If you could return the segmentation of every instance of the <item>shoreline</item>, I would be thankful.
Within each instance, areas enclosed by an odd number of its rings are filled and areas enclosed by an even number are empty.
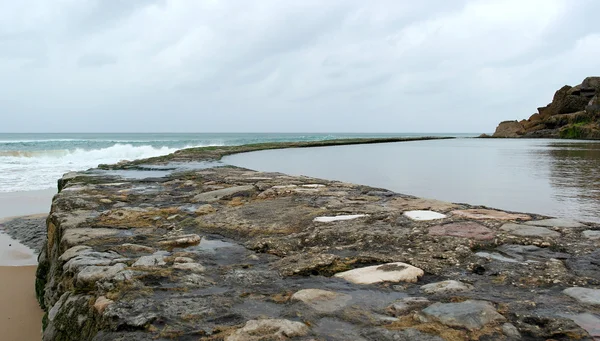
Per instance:
[[[35,284],[36,273],[38,264],[38,256],[34,250],[9,235],[2,229],[3,225],[19,219],[33,219],[37,221],[45,218],[48,214],[31,214],[33,215],[5,217],[0,218],[0,279],[2,283],[0,287],[0,328],[3,340],[36,341],[41,339],[42,319],[44,312],[40,307],[36,297]]]
[[[231,167],[199,167],[161,177],[143,177],[168,164],[216,160],[231,153],[257,150],[257,145],[184,150],[162,157],[100,167],[104,169],[127,169],[138,172],[135,177],[120,178],[103,171],[71,173],[62,178],[49,222],[48,249],[44,250],[40,265],[43,272],[37,283],[46,289],[37,294],[54,313],[45,332],[45,340],[91,338],[101,331],[104,338],[191,337],[200,334],[228,340],[247,340],[261,327],[267,333],[290,329],[287,335],[329,337],[331,330],[343,330],[347,339],[384,340],[402,338],[441,337],[448,340],[488,338],[503,340],[522,335],[532,339],[563,338],[558,334],[567,331],[570,338],[596,337],[599,309],[586,303],[575,287],[583,287],[595,294],[600,282],[600,270],[593,266],[600,226],[542,216],[414,197],[368,186]],[[81,315],[81,327],[57,322],[71,320]],[[88,302],[95,302],[92,310],[80,310]],[[68,277],[55,268],[70,268]],[[544,320],[544,329],[531,321]]]

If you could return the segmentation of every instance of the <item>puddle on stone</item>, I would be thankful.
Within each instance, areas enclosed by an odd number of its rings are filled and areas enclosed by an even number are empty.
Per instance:
[[[102,175],[115,176],[123,179],[134,180],[141,180],[149,178],[161,178],[169,175],[173,172],[169,170],[109,170],[97,171],[102,173],[97,175]]]
[[[172,162],[162,165],[141,164],[136,166],[136,169],[147,171],[162,171],[181,172],[206,169],[224,166],[225,164],[219,161],[201,161],[199,162]]]
[[[195,245],[195,250],[198,251],[209,251],[216,252],[217,249],[221,248],[225,248],[234,247],[243,248],[242,246],[229,242],[217,239],[214,239],[202,238],[201,242],[196,247]]]
[[[234,312],[236,312],[243,316],[249,320],[253,319],[266,318],[280,318],[284,309],[284,306],[276,303],[262,301],[256,300],[247,300],[242,303],[238,304],[233,307]]]
[[[351,291],[344,291],[342,292],[352,296],[352,298],[348,305],[355,305],[353,306],[367,307],[373,309],[382,309],[388,306],[393,302],[401,298],[408,296],[407,294],[401,292],[391,291],[367,290],[353,290]]]
[[[134,169],[110,170],[94,170],[87,173],[89,175],[114,176],[122,179],[135,180],[142,180],[150,178],[163,178],[177,173],[212,168],[226,165],[221,162],[214,162],[197,162],[175,163],[170,163],[163,165],[139,165]]]
[[[359,334],[355,325],[333,318],[325,317],[318,322],[312,330],[318,335],[327,339],[325,340],[338,341],[354,340],[359,341],[366,341],[366,339],[362,338]]]

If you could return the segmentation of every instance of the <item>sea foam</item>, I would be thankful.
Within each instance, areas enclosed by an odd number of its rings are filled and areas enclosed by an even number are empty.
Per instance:
[[[130,144],[117,143],[109,147],[87,150],[79,148],[72,150],[65,149],[55,150],[21,151],[17,150],[5,151],[0,151],[0,192],[14,192],[55,188],[57,179],[67,172],[85,170],[96,167],[100,164],[109,164],[118,162],[122,160],[129,160],[140,159],[169,154],[181,148],[161,147],[155,147],[148,145],[135,146]],[[201,147],[199,146],[185,146],[189,147]]]

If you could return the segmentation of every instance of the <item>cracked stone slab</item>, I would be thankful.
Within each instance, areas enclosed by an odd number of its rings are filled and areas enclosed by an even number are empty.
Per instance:
[[[155,254],[147,256],[143,256],[138,259],[132,266],[135,267],[147,268],[158,267],[166,265],[166,263],[164,259],[165,258],[163,254],[159,253],[160,254]]]
[[[457,210],[450,212],[454,215],[469,219],[484,220],[529,220],[532,218],[526,214],[510,213],[502,211],[497,210],[485,209],[468,209],[466,210]]]
[[[120,263],[110,266],[89,266],[82,269],[76,276],[77,284],[81,285],[85,285],[92,284],[97,281],[102,280],[107,280],[112,278],[117,275],[117,273],[125,269],[127,265]]]
[[[513,235],[525,237],[551,237],[556,238],[561,236],[560,232],[553,231],[544,227],[537,226],[523,225],[511,223],[503,224],[500,229],[509,233]]]
[[[500,322],[504,322],[506,319],[503,315],[499,314],[490,302],[477,300],[468,300],[460,303],[436,303],[422,310],[425,320],[437,320],[441,323],[450,327],[454,327],[465,328],[471,330],[478,330],[489,324]]]
[[[434,220],[443,219],[447,217],[446,215],[434,211],[422,210],[415,210],[413,211],[407,211],[403,213],[405,216],[413,220],[418,221],[423,221]]]
[[[478,240],[488,240],[493,239],[495,235],[494,231],[482,225],[475,222],[460,222],[454,223],[433,226],[429,228],[429,235],[436,236],[449,236],[456,237],[473,239]]]
[[[383,282],[407,282],[416,283],[420,277],[424,275],[424,271],[423,270],[408,264],[400,262],[390,263],[360,268],[355,269],[335,274],[335,276],[356,284],[371,284]]]
[[[447,211],[457,208],[457,205],[451,203],[433,199],[413,198],[394,198],[387,203],[387,207],[396,208],[404,211],[417,210]]]
[[[210,203],[215,202],[227,197],[232,196],[246,192],[253,191],[255,187],[252,185],[247,185],[243,186],[238,186],[221,189],[203,193],[196,195],[193,199],[194,202],[206,202]]]

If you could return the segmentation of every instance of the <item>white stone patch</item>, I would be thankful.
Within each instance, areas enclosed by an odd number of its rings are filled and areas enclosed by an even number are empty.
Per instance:
[[[512,258],[506,257],[498,253],[494,252],[490,253],[486,252],[477,252],[475,255],[483,258],[496,260],[504,262],[513,263],[520,263],[520,262]]]
[[[414,283],[425,274],[423,270],[408,264],[400,262],[390,263],[382,265],[378,265],[360,268],[355,269],[335,274],[335,276],[356,284],[370,284],[384,282],[409,282]]]
[[[326,216],[318,217],[314,218],[313,222],[319,222],[326,223],[338,221],[342,221],[355,219],[367,216],[369,216],[365,214],[359,214],[355,215],[348,215],[330,216]]]
[[[278,186],[273,186],[272,189],[277,190],[287,190],[292,189],[297,187],[297,185],[276,185]]]
[[[456,292],[464,292],[473,290],[473,286],[469,284],[463,283],[459,281],[453,280],[448,280],[440,282],[427,284],[420,287],[422,291],[428,294],[444,294]]]
[[[600,230],[587,230],[582,232],[583,236],[588,239],[593,240],[599,240],[600,238]]]
[[[432,220],[443,219],[447,217],[446,215],[437,212],[425,210],[415,210],[413,211],[407,211],[403,213],[405,216],[413,220],[418,221],[423,221]]]
[[[325,187],[325,185],[319,184],[304,184],[306,185],[302,185],[302,187],[309,188],[321,188]]]

